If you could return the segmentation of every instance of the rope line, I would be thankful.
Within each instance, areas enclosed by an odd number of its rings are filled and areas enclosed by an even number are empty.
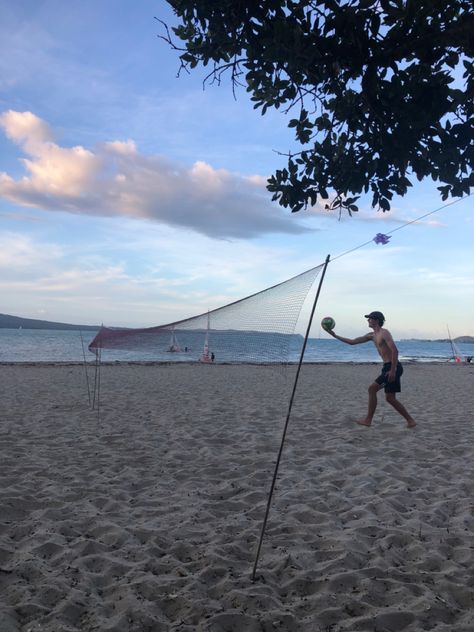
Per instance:
[[[467,195],[447,203],[436,209],[424,214],[393,229],[384,234],[390,235],[397,231],[402,229],[419,221],[444,209],[448,207],[464,200],[468,198],[474,194],[472,193],[467,194]],[[336,256],[331,259],[332,262],[365,246],[373,243],[373,239],[371,239],[359,245]]]

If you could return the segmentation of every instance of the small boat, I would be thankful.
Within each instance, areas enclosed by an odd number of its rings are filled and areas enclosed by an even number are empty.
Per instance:
[[[171,337],[169,349],[168,347],[167,352],[173,352],[171,353],[178,352],[182,352],[181,346],[180,348],[175,332],[173,327]]]
[[[453,359],[455,363],[462,363],[465,361],[464,357],[455,343],[452,338],[450,332],[449,327],[447,324],[447,329],[450,342],[452,351]]]
[[[209,340],[210,318],[209,312],[208,310],[207,319],[207,327],[205,337],[203,352],[199,359],[200,363],[212,363],[214,358],[214,354],[210,354],[209,349]]]

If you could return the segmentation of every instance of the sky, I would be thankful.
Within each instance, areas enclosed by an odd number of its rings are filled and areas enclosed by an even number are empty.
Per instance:
[[[129,0],[0,0],[0,313],[72,323],[139,327],[163,324],[214,309],[271,286],[319,264],[331,255],[311,334],[318,337],[322,316],[334,316],[337,333],[351,337],[368,331],[364,315],[373,309],[383,311],[394,338],[446,338],[448,325],[452,336],[474,335],[474,195],[433,213],[444,205],[433,181],[417,182],[404,198],[395,198],[390,213],[377,212],[362,198],[359,213],[350,218],[315,208],[294,214],[273,202],[265,187],[266,178],[287,164],[282,153],[297,148],[284,113],[255,111],[244,89],[233,95],[229,82],[204,87],[205,69],[178,75],[179,57],[160,37],[165,31],[158,19],[172,25],[177,22],[165,0],[133,2]],[[392,235],[387,246],[372,241],[377,232]],[[302,317],[297,329],[303,333],[307,325]]]

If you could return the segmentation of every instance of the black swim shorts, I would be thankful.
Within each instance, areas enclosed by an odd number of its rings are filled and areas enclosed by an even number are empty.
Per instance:
[[[385,393],[396,393],[401,392],[401,383],[400,379],[403,372],[403,367],[399,361],[397,365],[395,380],[392,382],[388,382],[388,374],[390,370],[391,366],[391,361],[383,365],[381,374],[376,378],[375,382],[381,386],[384,386]]]

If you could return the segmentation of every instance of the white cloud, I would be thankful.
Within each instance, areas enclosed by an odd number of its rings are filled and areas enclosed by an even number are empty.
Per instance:
[[[29,236],[7,231],[3,231],[0,237],[0,268],[3,278],[15,271],[21,271],[25,269],[30,273],[36,269],[37,270],[52,261],[56,261],[62,254],[63,248],[57,244],[52,243],[39,245]]]
[[[40,309],[47,319],[64,322],[103,323],[120,326],[147,326],[174,321],[216,308],[263,289],[301,272],[302,263],[294,247],[263,246],[253,241],[214,241],[208,237],[147,222],[141,224],[129,219],[112,220],[98,219],[92,221],[89,241],[72,244],[63,243],[64,227],[36,230],[30,237],[13,231],[0,235],[0,292],[3,312],[37,318]],[[63,219],[68,228],[66,232],[74,232],[79,223],[74,217]]]
[[[0,116],[0,124],[8,138],[20,146],[29,157],[21,160],[28,175],[16,180],[6,173],[0,173],[0,196],[21,205],[81,214],[111,216],[117,215],[148,219],[172,226],[188,228],[214,238],[248,238],[270,233],[299,234],[311,230],[298,219],[271,202],[265,188],[264,179],[256,176],[244,177],[222,169],[216,169],[202,161],[196,161],[191,169],[162,157],[141,155],[132,140],[102,142],[93,151],[80,146],[65,148],[53,142],[53,134],[45,122],[30,112],[17,112],[9,111]]]
[[[104,145],[105,150],[111,153],[121,154],[125,156],[128,155],[137,155],[137,150],[135,142],[130,139],[126,141],[113,141],[105,142]]]
[[[53,140],[53,134],[47,124],[31,112],[18,112],[10,110],[0,114],[0,126],[4,128],[7,137],[11,140],[18,144],[23,144],[28,153],[35,155],[36,151],[40,152],[45,143]]]

